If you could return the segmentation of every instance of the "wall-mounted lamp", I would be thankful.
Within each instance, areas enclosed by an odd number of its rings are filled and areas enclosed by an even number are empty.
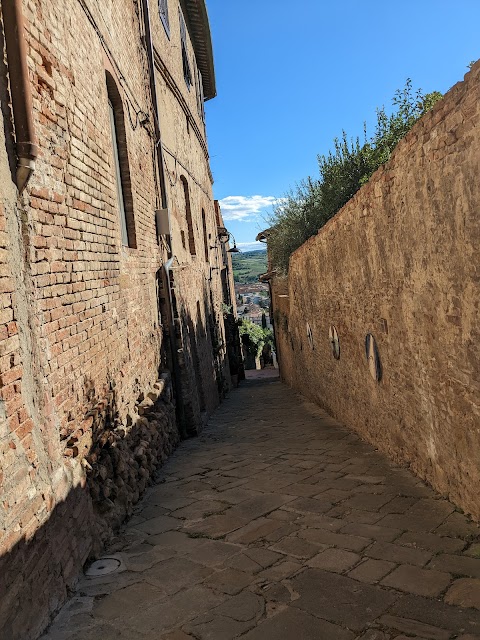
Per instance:
[[[227,230],[227,229],[223,227],[219,227],[218,232],[218,238],[223,245],[233,240],[233,247],[226,252],[233,253],[239,253],[240,251],[236,245],[236,241],[232,233]]]

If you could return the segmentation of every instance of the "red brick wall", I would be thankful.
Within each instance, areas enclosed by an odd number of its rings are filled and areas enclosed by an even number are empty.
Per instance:
[[[291,257],[288,285],[278,280],[274,284],[275,319],[282,377],[287,381],[400,463],[405,463],[463,509],[479,520],[480,396],[480,294],[478,250],[480,239],[478,174],[480,153],[480,63],[415,126],[398,146],[391,159],[317,235],[309,240]],[[375,382],[370,376],[365,353],[365,334],[372,333],[377,343],[383,371],[381,382]],[[333,358],[329,337],[329,325],[336,325],[340,340],[340,360]],[[313,349],[307,337],[307,321],[312,330]]]
[[[167,256],[157,243],[154,211],[158,205],[153,148],[154,144],[147,61],[143,45],[138,3],[134,0],[41,2],[23,2],[35,124],[40,150],[35,173],[19,201],[8,165],[14,160],[12,140],[0,127],[0,176],[5,187],[0,198],[0,590],[0,629],[10,640],[35,638],[64,598],[89,554],[98,550],[116,525],[131,511],[154,470],[176,444],[178,437],[169,379],[160,375],[166,366],[164,347],[164,318],[159,318],[157,276]],[[185,118],[176,135],[192,184],[192,207],[199,258],[188,260],[190,272],[177,278],[178,303],[192,320],[204,387],[205,411],[210,413],[219,401],[214,362],[226,372],[225,353],[213,354],[212,336],[205,328],[207,309],[211,304],[216,325],[222,333],[220,272],[211,272],[203,251],[202,206],[207,213],[207,230],[216,242],[210,174],[204,139],[188,132]],[[115,79],[122,100],[137,248],[122,247],[114,171],[105,75],[107,69]],[[190,382],[188,401],[194,409],[193,422],[202,421],[197,380],[188,369],[184,371]],[[182,113],[178,95],[164,89],[165,113]],[[185,352],[191,351],[191,334],[186,324]],[[9,107],[8,92],[1,95],[4,114]],[[173,45],[166,45],[171,61],[178,52]],[[178,213],[179,226],[185,227],[184,211]],[[204,327],[198,325],[197,300]],[[178,228],[173,250],[180,246]],[[143,113],[150,118],[142,127]]]

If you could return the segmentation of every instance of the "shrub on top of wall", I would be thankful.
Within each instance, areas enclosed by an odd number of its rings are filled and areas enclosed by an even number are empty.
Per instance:
[[[277,206],[270,220],[271,232],[268,243],[269,253],[273,265],[280,271],[287,272],[290,255],[310,237],[316,234],[321,227],[342,208],[379,167],[387,161],[399,141],[405,136],[415,123],[443,97],[441,93],[435,92],[424,95],[420,89],[413,91],[412,82],[408,79],[403,90],[397,90],[392,101],[395,108],[392,114],[387,114],[384,107],[377,109],[377,122],[374,134],[369,140],[364,126],[364,141],[362,145],[359,138],[349,139],[344,130],[341,137],[334,140],[334,150],[325,155],[318,155],[319,178],[308,177],[288,193]]]

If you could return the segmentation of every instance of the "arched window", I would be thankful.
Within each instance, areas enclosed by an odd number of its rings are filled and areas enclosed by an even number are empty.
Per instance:
[[[195,241],[191,209],[188,184],[186,178],[182,175],[180,178],[183,186],[185,202],[185,208],[186,218],[188,230],[188,242],[191,255],[196,255]]]
[[[203,234],[204,244],[205,258],[206,262],[209,262],[209,240],[207,235],[206,216],[204,209],[202,207],[202,220]]]
[[[113,77],[107,71],[106,78],[110,126],[111,132],[113,159],[113,165],[115,173],[116,190],[121,230],[122,245],[136,248],[136,239],[133,208],[133,202],[128,157],[125,125],[122,100]]]

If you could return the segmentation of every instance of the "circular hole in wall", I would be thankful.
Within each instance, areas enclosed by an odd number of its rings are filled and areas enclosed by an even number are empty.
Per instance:
[[[306,323],[307,335],[308,341],[310,346],[312,350],[314,349],[314,345],[313,336],[312,330],[308,322]]]
[[[340,346],[338,334],[336,327],[333,325],[331,325],[329,331],[329,338],[333,355],[335,359],[340,360]]]
[[[365,345],[366,356],[370,373],[372,378],[376,381],[380,381],[382,374],[380,359],[375,339],[372,334],[366,334]]]

